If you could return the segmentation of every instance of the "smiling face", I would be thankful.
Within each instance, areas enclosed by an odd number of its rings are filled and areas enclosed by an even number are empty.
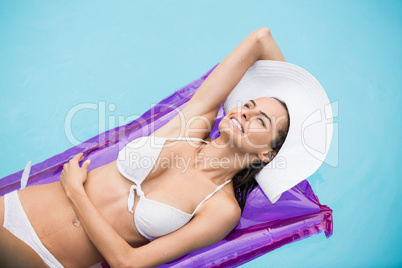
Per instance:
[[[241,153],[249,153],[253,155],[257,155],[259,159],[265,162],[269,161],[269,157],[268,153],[273,151],[272,146],[272,141],[279,136],[279,130],[287,127],[288,121],[288,114],[284,105],[274,98],[264,97],[246,102],[245,105],[231,109],[219,124],[219,129],[223,138],[229,140]]]

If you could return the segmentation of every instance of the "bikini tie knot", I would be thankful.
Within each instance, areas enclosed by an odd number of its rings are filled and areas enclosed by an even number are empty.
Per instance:
[[[135,195],[134,190],[136,190],[138,195],[140,196],[144,195],[144,194],[140,187],[135,186],[137,185],[132,185],[130,188],[129,192],[128,203],[128,210],[132,213],[134,213],[132,209],[134,205],[134,201]]]

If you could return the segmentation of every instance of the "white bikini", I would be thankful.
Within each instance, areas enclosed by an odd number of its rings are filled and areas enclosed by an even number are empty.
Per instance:
[[[182,227],[189,222],[201,205],[225,185],[232,180],[229,180],[219,186],[203,200],[198,205],[191,215],[178,209],[163,203],[146,198],[144,193],[141,188],[141,184],[148,175],[158,160],[159,155],[164,145],[167,140],[187,140],[207,142],[201,139],[188,137],[175,139],[169,138],[150,136],[146,136],[134,140],[126,145],[119,153],[117,161],[117,167],[121,174],[135,184],[131,186],[129,191],[128,206],[129,211],[133,214],[134,196],[134,189],[140,197],[134,213],[134,222],[137,229],[141,235],[151,241],[159,237],[166,235],[175,231]]]

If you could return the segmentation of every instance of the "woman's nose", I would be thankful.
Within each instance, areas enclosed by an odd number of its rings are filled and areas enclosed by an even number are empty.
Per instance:
[[[243,110],[242,112],[242,116],[245,120],[249,120],[253,115],[253,111],[251,110],[250,110],[246,109],[248,110]]]
[[[242,116],[246,121],[248,118],[248,117],[247,110],[242,112]]]

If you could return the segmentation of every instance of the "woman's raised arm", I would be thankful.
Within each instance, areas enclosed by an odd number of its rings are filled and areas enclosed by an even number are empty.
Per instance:
[[[198,109],[202,114],[207,113],[212,110],[216,110],[238,83],[252,64],[258,60],[272,60],[285,61],[284,57],[272,36],[270,30],[266,27],[254,31],[250,34],[223,60],[208,77],[200,87],[189,102],[187,106],[199,106]]]
[[[156,132],[156,136],[176,136],[183,131],[183,124],[186,128],[197,129],[199,133],[191,136],[202,138],[209,134],[214,123],[215,117],[221,104],[238,83],[252,64],[258,60],[270,60],[285,61],[284,57],[272,36],[269,28],[265,27],[254,31],[247,36],[211,73],[196,92],[191,99],[179,114],[163,127]],[[199,117],[204,117],[200,120],[193,120],[191,125],[187,124],[194,116]]]

